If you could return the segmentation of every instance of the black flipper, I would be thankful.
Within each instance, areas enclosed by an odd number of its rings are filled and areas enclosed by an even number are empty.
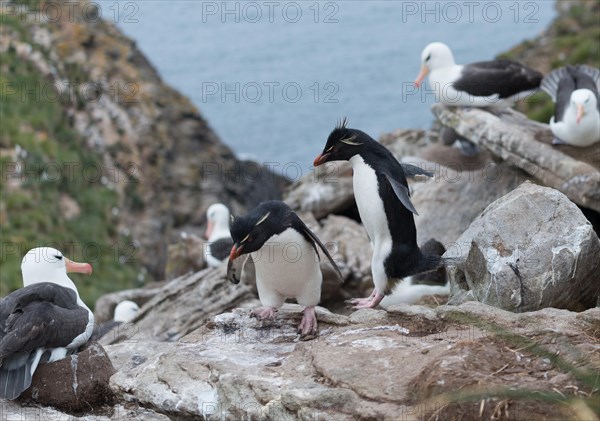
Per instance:
[[[234,284],[239,284],[242,274],[244,266],[250,256],[249,254],[245,254],[233,260],[229,260],[227,266],[227,276],[226,274],[227,279]]]
[[[310,242],[313,246],[318,257],[319,255],[319,247],[323,253],[328,259],[342,282],[344,281],[344,279],[339,268],[328,251],[324,245],[320,240],[306,225],[298,216],[294,214],[295,217],[292,223],[292,227],[294,227],[298,232],[302,233],[306,240]]]
[[[414,214],[419,215],[415,208],[410,199],[410,192],[407,186],[406,186],[392,176],[390,172],[386,171],[382,171],[390,183],[396,195],[403,205],[410,211]]]

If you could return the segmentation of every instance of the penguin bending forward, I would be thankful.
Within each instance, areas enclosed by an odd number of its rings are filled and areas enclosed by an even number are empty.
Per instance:
[[[263,307],[254,310],[253,314],[262,319],[274,317],[277,309],[282,306],[286,298],[295,298],[300,305],[305,307],[299,329],[302,336],[316,334],[317,322],[315,314],[315,307],[320,301],[322,278],[319,262],[319,248],[329,260],[341,279],[341,273],[326,248],[317,237],[287,205],[279,201],[267,201],[262,203],[243,217],[232,218],[230,230],[234,244],[231,250],[228,264],[227,277],[232,283],[239,283],[244,265],[250,255],[255,265],[258,294]]]
[[[360,216],[371,242],[373,253],[371,270],[375,287],[370,297],[359,299],[355,298],[348,302],[358,308],[375,308],[386,295],[390,294],[394,287],[402,278],[433,270],[441,265],[441,256],[423,253],[417,244],[416,229],[413,214],[418,214],[411,201],[406,177],[417,174],[431,176],[432,174],[415,166],[399,163],[389,150],[362,131],[346,127],[345,118],[329,135],[324,150],[314,161],[315,167],[331,161],[348,160],[353,167],[353,189]]]

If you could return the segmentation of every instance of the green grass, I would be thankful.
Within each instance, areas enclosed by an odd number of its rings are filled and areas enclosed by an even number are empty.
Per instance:
[[[119,235],[116,228],[118,221],[111,211],[119,205],[117,193],[101,183],[96,177],[83,178],[84,168],[98,168],[101,173],[109,175],[110,171],[104,169],[98,156],[72,128],[65,110],[65,102],[49,100],[42,95],[23,95],[23,89],[32,89],[39,93],[47,82],[31,64],[19,58],[14,50],[0,54],[0,147],[10,151],[18,145],[28,153],[20,162],[27,171],[18,176],[17,188],[8,186],[8,176],[13,173],[10,166],[14,163],[11,156],[4,153],[0,161],[2,165],[2,182],[0,186],[0,208],[3,214],[0,235],[2,250],[0,257],[0,295],[5,295],[22,286],[20,263],[23,254],[32,247],[44,245],[55,245],[73,260],[90,262],[94,268],[93,276],[73,275],[82,297],[92,308],[96,298],[105,293],[135,286],[139,265],[133,261],[122,261],[131,256],[128,240]],[[68,195],[77,202],[81,211],[75,218],[67,220],[60,207],[61,195]],[[11,26],[18,34],[27,34],[18,19],[3,16],[2,24]]]

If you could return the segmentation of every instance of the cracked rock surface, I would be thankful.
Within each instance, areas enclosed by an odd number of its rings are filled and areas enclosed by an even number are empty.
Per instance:
[[[549,309],[532,313],[515,314],[474,302],[457,306],[441,306],[435,309],[412,305],[392,306],[388,312],[377,310],[360,310],[348,316],[337,315],[318,307],[319,336],[302,342],[295,330],[301,317],[301,307],[287,303],[273,321],[260,321],[251,317],[248,309],[239,309],[213,317],[210,322],[176,342],[159,342],[133,339],[106,347],[117,372],[111,379],[110,387],[122,400],[178,419],[344,420],[361,419],[394,420],[401,414],[408,420],[425,419],[437,410],[450,415],[467,408],[440,405],[445,395],[489,380],[489,388],[519,387],[519,377],[528,374],[528,389],[544,391],[555,389],[572,396],[575,391],[590,392],[576,374],[559,370],[557,362],[522,346],[533,343],[546,347],[550,354],[559,353],[567,362],[586,370],[598,370],[600,364],[589,356],[598,353],[598,328],[600,324],[600,309],[592,309],[578,314],[563,310]],[[557,409],[557,405],[547,404],[538,419],[557,411],[568,414],[569,408]],[[491,398],[484,411],[491,411],[503,400]],[[514,398],[508,405],[513,409],[530,402]]]

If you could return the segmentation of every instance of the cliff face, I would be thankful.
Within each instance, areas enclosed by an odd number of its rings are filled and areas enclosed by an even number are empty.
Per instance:
[[[108,261],[105,275],[125,271],[141,269],[140,279],[146,269],[152,278],[163,278],[167,245],[182,229],[195,230],[204,222],[206,208],[215,201],[223,201],[237,213],[267,198],[278,197],[285,182],[256,164],[238,161],[230,149],[221,142],[189,100],[165,84],[155,70],[130,39],[124,36],[112,23],[99,19],[95,4],[59,2],[48,8],[43,1],[32,5],[4,3],[2,9],[2,68],[3,122],[10,121],[8,130],[2,130],[3,176],[11,187],[3,190],[0,210],[13,242],[23,248],[45,241],[61,241],[106,243],[122,241],[118,251],[104,253],[98,263]],[[3,253],[2,278],[20,279],[18,253],[8,256]],[[42,173],[51,166],[56,166],[61,172],[55,183],[49,186]],[[40,192],[48,190],[47,206],[56,208],[56,212],[36,212],[45,204]],[[42,221],[40,227],[23,236],[21,231],[35,221],[33,214]],[[40,171],[34,178],[23,174],[33,165]],[[86,257],[82,246],[75,246],[73,254]],[[21,196],[29,199],[27,206],[15,204]],[[36,120],[36,113],[47,108],[51,110]],[[58,228],[70,224],[68,236]]]

